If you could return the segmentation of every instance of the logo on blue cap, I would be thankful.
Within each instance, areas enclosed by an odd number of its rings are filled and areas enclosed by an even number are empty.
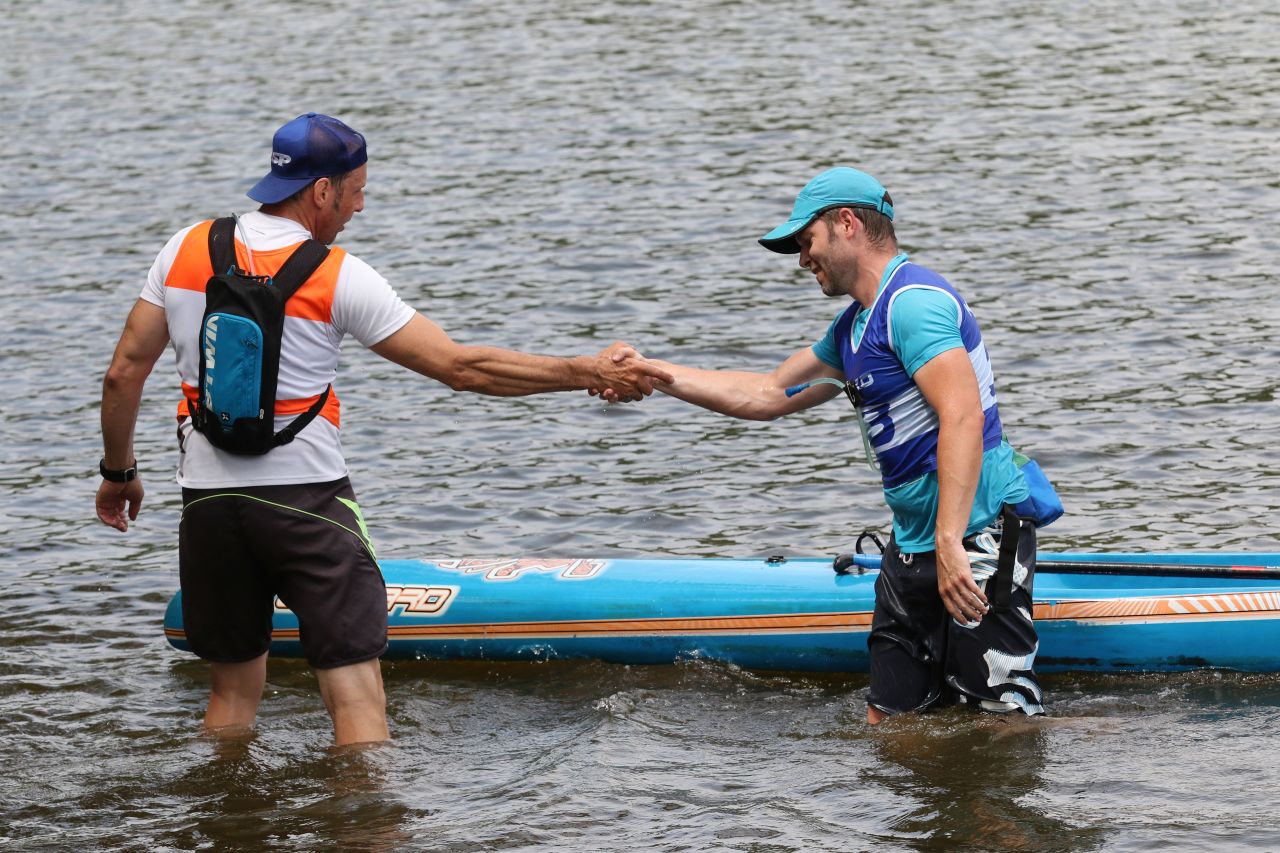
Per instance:
[[[359,167],[367,161],[366,143],[363,136],[339,120],[326,115],[307,113],[283,125],[273,136],[270,172],[249,190],[247,196],[265,205],[283,201],[319,178],[343,174]]]
[[[789,219],[759,239],[760,244],[776,253],[795,254],[801,251],[795,236],[826,210],[841,207],[854,207],[876,210],[892,220],[894,215],[893,208],[888,199],[888,193],[878,180],[864,172],[848,167],[836,167],[823,172],[811,180],[798,194]]]

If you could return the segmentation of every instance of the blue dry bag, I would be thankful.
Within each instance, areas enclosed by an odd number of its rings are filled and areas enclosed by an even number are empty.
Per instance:
[[[1018,517],[1032,521],[1039,528],[1046,527],[1064,514],[1064,507],[1054,488],[1036,461],[1015,451],[1014,459],[1022,473],[1030,491],[1027,498],[1013,505],[1014,511]]]

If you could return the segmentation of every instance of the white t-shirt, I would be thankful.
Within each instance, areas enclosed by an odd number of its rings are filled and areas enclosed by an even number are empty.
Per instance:
[[[342,261],[331,299],[313,307],[311,319],[287,315],[284,323],[277,390],[277,400],[309,399],[323,392],[336,378],[340,343],[348,333],[366,347],[376,345],[407,324],[415,313],[371,266],[347,253]],[[180,425],[181,442],[177,481],[183,487],[210,488],[333,481],[348,474],[337,425],[320,415],[298,433],[294,441],[260,456],[235,455],[213,447],[185,418]],[[181,383],[195,389],[199,378],[199,330],[205,307],[204,291],[166,285],[170,269],[193,225],[175,234],[156,258],[140,297],[164,309]],[[301,243],[312,236],[298,222],[254,211],[240,217],[236,240],[253,252],[278,250]],[[276,432],[288,424],[295,416],[276,416]]]

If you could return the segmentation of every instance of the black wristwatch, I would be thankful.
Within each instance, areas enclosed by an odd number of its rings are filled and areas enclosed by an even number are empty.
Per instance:
[[[138,476],[136,459],[130,467],[123,469],[110,469],[105,466],[105,456],[100,461],[100,474],[106,481],[117,483],[127,483],[133,480]]]

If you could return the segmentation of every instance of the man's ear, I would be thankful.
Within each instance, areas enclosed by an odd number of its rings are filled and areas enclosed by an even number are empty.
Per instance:
[[[845,207],[838,210],[838,220],[842,230],[847,236],[851,238],[857,234],[862,225],[861,221],[856,216],[851,208]]]
[[[316,180],[311,187],[311,199],[314,204],[322,207],[327,206],[330,194],[334,193],[334,188],[330,179],[325,176]]]

